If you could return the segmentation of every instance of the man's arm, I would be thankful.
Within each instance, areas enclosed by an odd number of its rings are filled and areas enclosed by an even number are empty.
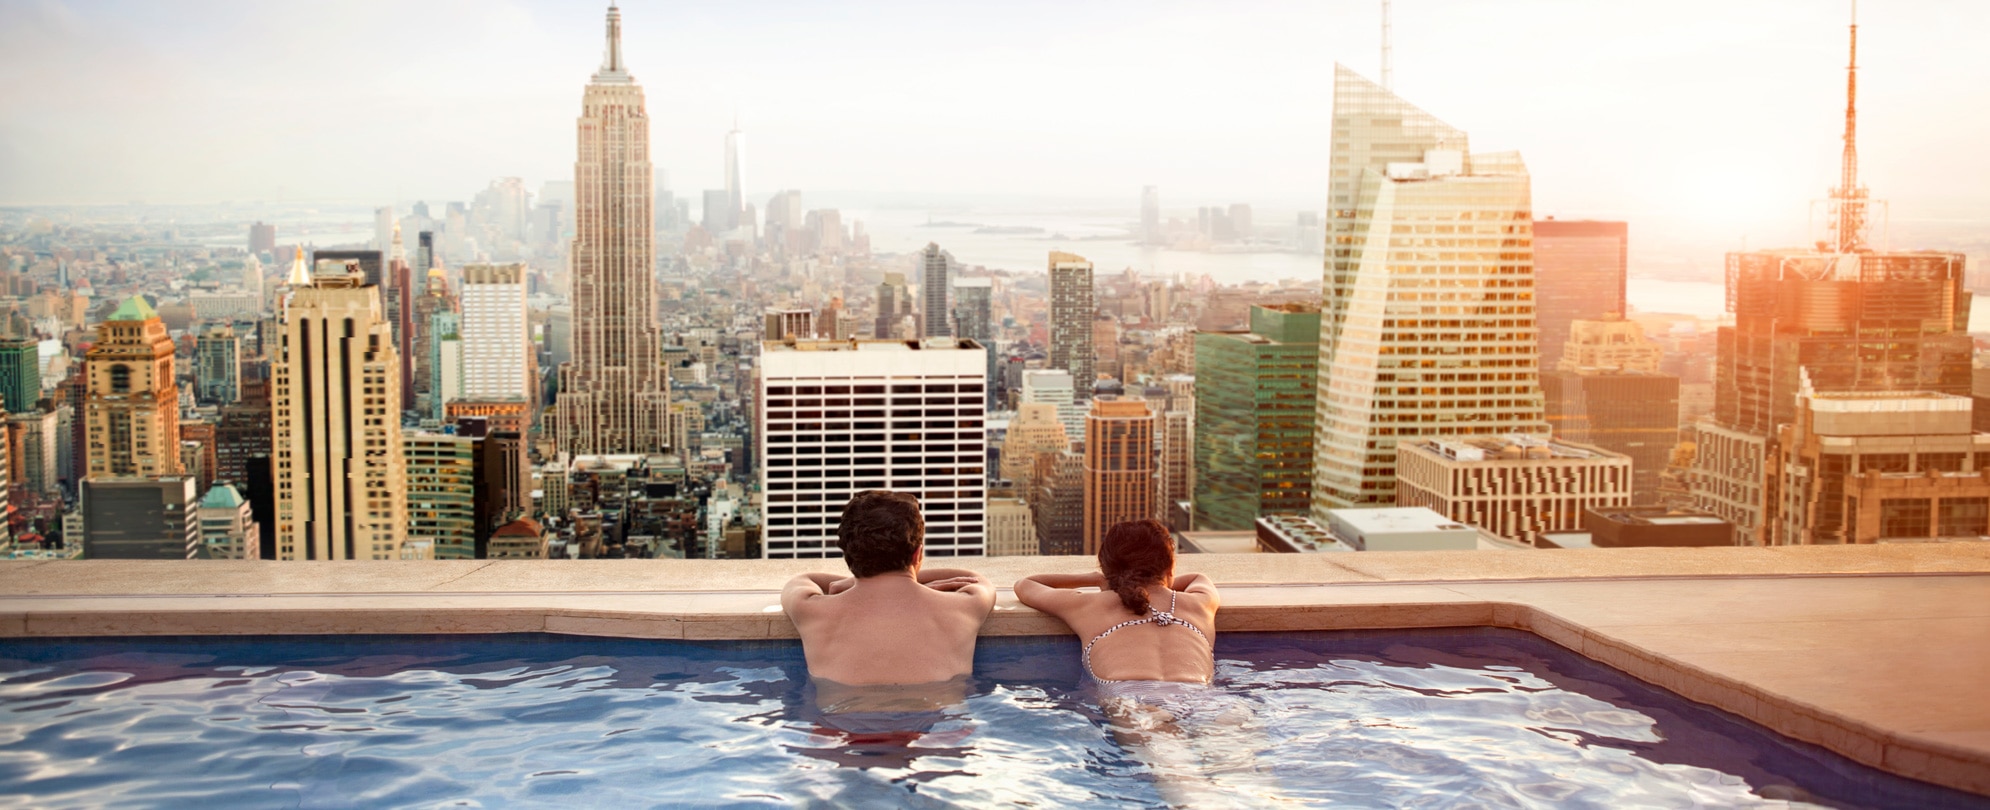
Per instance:
[[[850,578],[822,573],[806,573],[794,577],[784,586],[781,596],[781,605],[785,613],[792,619],[796,618],[797,610],[808,598],[847,590],[848,586],[840,581]]]
[[[976,572],[965,569],[922,569],[918,577],[919,582],[934,590],[966,594],[981,603],[984,611],[991,610],[995,600],[995,590],[991,582]]]

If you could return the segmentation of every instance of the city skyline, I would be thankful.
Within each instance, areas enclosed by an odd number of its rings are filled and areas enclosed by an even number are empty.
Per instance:
[[[638,4],[629,43],[661,90],[652,153],[680,193],[722,187],[724,135],[734,118],[756,143],[747,201],[781,188],[1104,196],[1160,185],[1164,201],[1221,196],[1318,203],[1324,186],[1330,73],[1334,61],[1376,75],[1376,4],[1356,1],[1304,10],[1273,3],[1224,14],[1100,4],[1059,11],[1059,36],[1032,42],[1005,18],[963,26],[962,11],[945,9],[926,21],[882,7],[824,10],[786,6],[749,22],[728,11]],[[559,180],[572,148],[555,122],[600,46],[569,10],[531,3],[397,10],[362,3],[300,23],[287,12],[254,6],[166,12],[118,3],[38,3],[1,6],[0,75],[34,79],[0,111],[0,204],[446,197],[500,175]],[[1844,9],[1793,3],[1602,10],[1547,3],[1464,4],[1399,4],[1394,17],[1396,87],[1475,125],[1487,147],[1533,153],[1539,211],[1618,217],[1660,215],[1701,223],[1728,240],[1802,227],[1808,199],[1822,196],[1838,151],[1828,132],[1839,104]],[[1896,222],[1976,217],[1990,197],[1946,182],[1949,174],[1990,170],[1966,145],[1990,133],[1990,120],[1953,101],[1953,92],[1990,76],[1990,59],[1949,41],[1990,9],[1924,2],[1867,6],[1865,176],[1892,195]],[[906,33],[945,36],[970,57],[931,67],[878,56],[848,57],[868,43]],[[333,128],[285,107],[363,105],[379,113]],[[377,34],[349,60],[317,59],[372,21]],[[1035,58],[1081,37],[1095,46],[1084,60]],[[894,109],[913,97],[928,99],[915,122]],[[1032,120],[1086,120],[1084,128],[1043,127]],[[1944,153],[1950,168],[1930,171],[1925,154]],[[1471,69],[1495,58],[1509,71]]]

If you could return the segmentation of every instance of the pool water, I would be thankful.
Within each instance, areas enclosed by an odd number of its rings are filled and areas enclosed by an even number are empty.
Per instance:
[[[1244,806],[1427,807],[1990,807],[1990,800],[1884,774],[1648,686],[1525,633],[1490,630],[1222,635],[1217,646],[1219,684],[1237,696],[1222,720],[1154,731],[1143,745],[1121,744],[1083,684],[1071,638],[983,639],[969,699],[924,734],[853,735],[823,726],[811,708],[800,646],[790,642],[666,642],[555,636],[206,638],[0,641],[0,805],[34,807],[950,806],[1147,807],[1217,798]]]

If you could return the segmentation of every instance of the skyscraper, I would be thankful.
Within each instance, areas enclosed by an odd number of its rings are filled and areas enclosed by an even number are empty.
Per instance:
[[[923,305],[921,316],[923,324],[923,335],[929,337],[944,337],[955,336],[950,322],[951,310],[949,305],[953,259],[949,253],[940,249],[937,243],[929,243],[918,256],[920,262]]]
[[[375,208],[375,237],[372,248],[383,253],[390,249],[392,240],[392,233],[397,222],[392,206]]]
[[[529,400],[534,386],[523,264],[475,264],[464,267],[461,322],[464,398],[482,401]]]
[[[1074,254],[1052,251],[1049,256],[1050,350],[1047,367],[1069,371],[1073,378],[1075,397],[1081,401],[1090,397],[1093,383],[1096,378],[1093,339],[1093,322],[1096,310],[1092,263]]]
[[[1534,220],[1534,274],[1541,369],[1555,368],[1570,337],[1570,324],[1577,320],[1599,320],[1626,315],[1627,223],[1619,221],[1548,220]]]
[[[655,452],[668,445],[668,382],[659,360],[661,340],[656,317],[654,230],[653,220],[654,170],[649,159],[649,131],[643,90],[625,69],[620,48],[620,11],[611,5],[607,15],[607,52],[605,62],[585,89],[578,127],[576,234],[572,247],[573,361],[562,368],[556,412],[557,447],[572,455]]]
[[[877,310],[873,332],[875,339],[891,339],[911,336],[898,334],[904,318],[912,313],[912,306],[904,275],[900,273],[885,273],[877,291]]]
[[[403,439],[408,518],[407,541],[430,543],[432,559],[474,559],[476,543],[474,497],[476,440],[470,437],[429,433],[409,433]]]
[[[1658,372],[1662,348],[1645,338],[1636,322],[1577,320],[1570,324],[1571,336],[1561,354],[1560,368],[1541,372],[1547,418],[1556,437],[1571,442],[1593,445],[1633,459],[1633,503],[1656,503],[1660,477],[1679,438],[1679,378]]]
[[[39,355],[37,342],[30,339],[10,339],[0,339],[0,402],[8,412],[20,413],[35,409],[41,394]]]
[[[1160,403],[1152,403],[1154,408],[1156,456],[1154,519],[1169,523],[1176,505],[1191,502],[1194,475],[1193,458],[1193,438],[1196,432],[1193,412],[1186,410],[1166,410]]]
[[[1120,522],[1153,518],[1155,511],[1155,420],[1144,400],[1103,398],[1093,400],[1086,416],[1086,438],[1084,454],[1083,533],[1083,554],[1095,555],[1108,529]]]
[[[1830,237],[1813,247],[1732,253],[1727,256],[1728,306],[1735,323],[1718,331],[1714,413],[1697,425],[1693,493],[1697,507],[1735,523],[1738,544],[1764,543],[1764,514],[1778,494],[1764,483],[1774,479],[1778,427],[1797,422],[1798,393],[1805,378],[1817,394],[1905,392],[1970,396],[1971,340],[1967,333],[1971,297],[1964,289],[1965,255],[1938,251],[1881,251],[1870,245],[1867,220],[1868,195],[1857,176],[1854,59],[1848,66],[1848,94],[1840,182],[1832,191]],[[1856,24],[1851,31],[1856,54]]]
[[[258,221],[251,226],[248,242],[248,249],[251,254],[268,253],[273,253],[275,248],[276,226]]]
[[[836,525],[843,507],[854,494],[868,489],[890,489],[915,495],[921,502],[926,524],[925,548],[928,558],[984,553],[985,500],[984,353],[971,341],[821,341],[763,342],[757,401],[763,402],[754,431],[761,492],[766,493],[762,554],[769,558],[837,557]]]
[[[195,396],[202,404],[217,405],[231,404],[240,398],[241,349],[239,339],[232,327],[225,325],[211,325],[202,331],[196,340],[197,383]]]
[[[454,315],[457,306],[455,297],[451,293],[445,273],[439,265],[430,265],[424,270],[425,280],[423,292],[414,302],[411,321],[412,343],[409,353],[412,357],[415,367],[411,376],[418,398],[417,406],[429,412],[440,413],[442,405],[433,394],[433,381],[436,375],[435,364],[437,353],[435,349],[437,316],[441,314]],[[562,343],[572,334],[569,328],[558,331]]]
[[[1017,415],[1011,420],[1001,448],[999,471],[999,478],[1010,481],[1027,500],[1033,487],[1036,457],[1044,453],[1057,453],[1067,451],[1071,445],[1065,426],[1059,419],[1056,406],[1048,403],[1022,403],[1017,410]]]
[[[1337,64],[1329,219],[1314,445],[1313,516],[1323,522],[1328,509],[1396,503],[1396,445],[1405,439],[1547,433],[1538,376],[1532,280],[1530,187],[1525,167],[1517,154],[1470,155],[1467,135]]]
[[[741,177],[741,166],[744,144],[744,132],[740,130],[735,119],[733,127],[726,135],[725,146],[725,185],[726,201],[729,220],[736,227],[742,220],[741,215],[746,208]]]
[[[987,356],[989,405],[993,408],[996,389],[996,348],[992,312],[993,278],[985,277],[959,278],[954,280],[954,303],[952,309],[956,336],[974,341],[983,346]]]
[[[179,394],[174,371],[174,343],[160,317],[141,296],[126,299],[98,329],[98,339],[87,354],[88,398],[86,403],[88,472],[90,478],[157,478],[180,475],[178,403]]]
[[[401,400],[399,362],[377,288],[366,285],[360,273],[329,273],[321,269],[313,284],[296,290],[283,317],[283,337],[272,359],[272,421],[277,560],[399,559],[406,533],[407,509],[401,428],[397,412]]]
[[[1310,504],[1320,314],[1316,305],[1253,306],[1250,332],[1234,333],[1205,332],[1195,335],[1196,432],[1194,440],[1193,525],[1200,530],[1248,531],[1260,515],[1304,513]]]

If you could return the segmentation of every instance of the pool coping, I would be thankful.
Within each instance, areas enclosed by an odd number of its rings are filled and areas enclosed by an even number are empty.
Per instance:
[[[1743,573],[1720,573],[1694,554],[1611,556],[1616,550],[1553,553],[1433,552],[1418,558],[1362,554],[1324,570],[1312,555],[1213,555],[1184,558],[1184,566],[1210,570],[1224,590],[1218,632],[1495,627],[1525,631],[1656,686],[1887,772],[1990,796],[1990,729],[1976,720],[1990,693],[1902,657],[1909,644],[1956,650],[1962,658],[1990,656],[1990,543],[1965,548],[1794,555],[1775,566],[1743,565]],[[650,639],[723,640],[795,638],[776,598],[778,582],[804,569],[842,570],[837,561],[737,561],[716,575],[666,591],[653,586],[684,571],[715,574],[707,561],[602,561],[620,568],[544,562],[378,563],[218,563],[65,561],[0,564],[0,638],[202,635],[548,633]],[[1020,605],[1005,586],[982,634],[991,636],[1067,635],[1063,622]],[[964,561],[1006,586],[1024,571],[1086,569],[1084,558],[993,558]],[[1539,562],[1490,559],[1568,555],[1572,564],[1544,571]],[[1834,661],[1858,666],[1840,690],[1830,679]],[[1876,644],[1868,656],[1833,642]],[[1894,642],[1905,626],[1919,635]],[[1970,717],[1930,723],[1944,713]]]

